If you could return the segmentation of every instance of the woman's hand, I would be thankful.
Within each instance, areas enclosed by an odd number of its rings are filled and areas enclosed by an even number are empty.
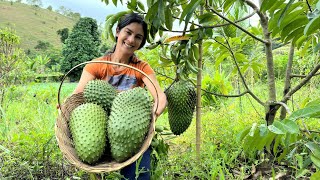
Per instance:
[[[144,77],[143,80],[154,99],[154,103],[153,112],[156,117],[160,116],[165,109],[167,105],[167,99],[165,94],[160,87],[155,75],[156,74],[153,74],[149,75],[149,77],[152,81],[153,83],[153,85],[147,77]]]

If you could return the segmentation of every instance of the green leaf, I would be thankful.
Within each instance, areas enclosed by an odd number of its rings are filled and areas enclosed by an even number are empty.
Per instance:
[[[282,121],[283,124],[287,131],[292,134],[296,134],[300,132],[299,127],[297,123],[291,120],[286,119]]]
[[[281,138],[284,136],[277,136],[275,139],[274,143],[273,150],[274,155],[277,155],[278,149],[279,144],[281,143]]]
[[[164,7],[164,3],[163,0],[158,0],[158,18],[160,21],[162,25],[163,22],[164,24],[166,20],[165,17],[165,10],[170,8],[162,8]]]
[[[164,57],[160,55],[160,58],[159,58],[161,62],[161,65],[162,63],[165,67],[166,66],[172,63],[172,60],[171,60],[166,57]]]
[[[284,27],[281,32],[281,37],[284,37],[289,34],[293,31],[300,27],[305,25],[307,24],[307,20],[309,20],[304,16],[302,17],[300,17],[294,20]]]
[[[101,0],[101,2],[103,2],[107,5],[109,5],[109,0]]]
[[[249,134],[249,136],[253,137],[257,127],[257,123],[254,123],[251,128]]]
[[[278,0],[263,0],[262,5],[261,3],[260,11],[264,12],[270,9],[277,1]]]
[[[318,171],[314,173],[310,176],[310,180],[319,180],[320,178],[320,171]],[[318,3],[320,7],[320,0]]]
[[[210,25],[215,21],[216,17],[214,14],[210,13],[205,13],[201,15],[200,15],[198,19],[199,19],[199,23],[203,25]]]
[[[277,22],[280,17],[281,13],[281,11],[277,11],[270,20],[268,26],[269,31],[272,31],[272,36],[276,36],[276,33],[273,31],[277,28],[280,28],[277,26]]]
[[[275,11],[279,9],[283,9],[285,6],[285,1],[287,0],[276,0],[276,1],[272,7],[268,10],[269,12],[269,13],[273,14],[274,12]],[[281,12],[281,11],[282,10],[278,11]]]
[[[292,134],[299,133],[299,129],[298,125],[294,122],[290,120],[285,120],[283,121],[274,121],[274,123],[268,127],[270,131],[276,134],[284,134],[288,132],[288,133]]]
[[[298,39],[303,36],[303,31],[304,27],[301,27],[297,29],[292,32],[286,37],[285,36],[284,42],[286,42],[290,41],[290,40],[295,38],[296,39]],[[293,43],[296,43],[294,42],[297,40],[293,41]]]
[[[303,6],[303,2],[298,2],[293,4],[292,4],[290,8],[288,9],[287,13],[283,18],[281,22],[278,26],[281,30],[283,28],[291,22],[298,18],[303,17],[305,17],[305,10],[300,7],[301,6]]]
[[[308,49],[311,42],[311,39],[307,40],[307,41],[303,48],[301,49],[300,54],[301,57],[305,57],[304,56]]]
[[[173,25],[173,20],[171,8],[165,8],[165,24],[169,31],[170,30],[171,32]]]
[[[180,18],[179,24],[181,24],[181,23],[184,19],[186,16],[185,23],[186,21],[186,25],[189,21],[193,13],[199,5],[201,1],[197,0],[191,0],[191,2],[186,6],[181,15]]]
[[[257,150],[262,150],[266,145],[268,141],[269,143],[269,138],[273,138],[271,137],[275,134],[269,131],[268,130],[266,125],[264,123],[263,126],[260,126],[260,131],[259,133],[260,137],[256,139],[258,139],[258,142],[256,142],[256,146],[255,144]]]
[[[267,124],[261,124],[259,127],[259,133],[261,137],[262,135],[262,137],[267,135],[268,133],[268,129],[266,125]]]
[[[277,158],[279,165],[281,161],[284,157],[286,157],[288,150],[286,147],[285,150],[284,148],[282,152]]]
[[[309,22],[306,26],[304,30],[304,35],[308,36],[309,35],[313,33],[319,29],[320,27],[320,14],[319,14]]]
[[[271,153],[270,147],[273,141],[277,135],[275,133],[269,132],[266,138],[265,146],[267,151],[270,153]]]
[[[312,101],[307,103],[305,107],[315,106],[320,104],[320,98],[316,99]]]
[[[290,159],[296,154],[297,148],[296,146],[295,148],[293,148],[287,156],[288,159]],[[300,157],[300,155],[297,156]]]
[[[282,11],[277,24],[278,24],[279,27],[283,19],[284,18],[287,11],[290,7],[294,1],[295,0],[290,0],[287,4],[283,11]]]
[[[137,4],[139,8],[143,11],[145,11],[145,9],[144,5],[141,1],[137,1]]]
[[[318,43],[315,47],[313,51],[315,53],[320,50],[320,43]]]
[[[237,61],[240,62],[247,62],[248,61],[245,55],[241,53],[237,52],[234,54]]]
[[[227,11],[235,1],[236,0],[226,0],[224,4],[223,3],[223,7],[224,11]]]
[[[298,49],[300,49],[300,48],[307,38],[308,37],[304,35],[300,37],[298,37],[300,38],[296,40],[294,44],[295,44]]]
[[[112,0],[113,3],[116,7],[117,5],[117,0]]]
[[[147,0],[147,6],[150,7],[154,4],[154,0]]]
[[[259,74],[261,66],[260,64],[254,63],[251,65],[252,70],[256,73]]]
[[[148,10],[146,17],[145,15],[145,20],[148,22],[152,23],[153,19],[155,19],[158,11],[158,3],[154,3]]]
[[[222,63],[224,59],[230,56],[228,53],[225,53],[221,55],[216,59],[215,63],[215,67],[218,68],[221,63]]]
[[[313,155],[319,159],[320,159],[320,146],[317,144],[313,142],[309,142],[304,145],[309,148],[309,149],[312,153]]]
[[[285,134],[285,132],[284,132],[280,129],[277,127],[273,125],[269,125],[268,128],[270,131],[276,134]]]
[[[298,110],[294,112],[290,115],[289,119],[294,121],[300,118],[306,118],[311,117],[318,114],[319,112],[320,114],[320,104],[316,104],[318,105],[309,106],[302,109]]]
[[[247,136],[250,131],[251,127],[247,127],[247,128],[240,132],[237,137],[238,142],[240,142]]]
[[[320,168],[320,159],[312,155],[310,157],[312,161],[317,168]]]
[[[320,9],[320,1],[318,1],[316,5],[316,7],[319,11]]]

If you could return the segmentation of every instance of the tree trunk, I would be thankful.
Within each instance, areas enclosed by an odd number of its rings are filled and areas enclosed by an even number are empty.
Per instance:
[[[291,87],[291,79],[292,69],[294,53],[294,46],[295,45],[291,44],[289,56],[286,70],[285,85],[284,84],[283,96],[285,96],[289,91]],[[283,106],[281,109],[280,119],[284,119],[286,116],[286,110]],[[283,102],[286,103],[287,103],[287,101]]]
[[[197,83],[197,97],[196,122],[196,148],[197,160],[200,160],[200,155],[201,137],[201,93],[202,71],[202,56],[203,52],[202,45],[202,40],[199,44],[199,55],[198,66]]]
[[[265,50],[267,63],[268,83],[269,98],[266,109],[266,116],[265,118],[267,122],[267,126],[273,123],[276,113],[278,108],[275,108],[274,102],[276,102],[276,92],[275,83],[274,66],[273,61],[272,46],[272,42],[270,36],[271,34],[268,29],[268,20],[266,15],[262,14],[260,14],[261,25],[263,30],[265,41],[266,41],[265,46]]]
[[[197,96],[196,115],[196,157],[198,162],[200,162],[200,157],[201,139],[201,92],[202,74],[202,66],[203,62],[202,61],[203,55],[203,51],[202,40],[200,40],[199,45],[199,55],[198,64],[197,83]],[[200,6],[200,14],[203,14],[203,7]]]

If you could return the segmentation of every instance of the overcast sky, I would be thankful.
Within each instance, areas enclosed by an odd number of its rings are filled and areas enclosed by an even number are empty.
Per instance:
[[[82,17],[90,17],[96,19],[98,22],[103,23],[107,15],[116,13],[117,12],[122,11],[127,9],[125,4],[124,6],[120,4],[119,2],[117,7],[112,4],[111,0],[108,6],[103,2],[100,1],[102,0],[42,0],[43,7],[45,8],[51,5],[55,11],[56,10],[59,9],[60,6],[64,6],[65,8],[70,9],[74,12],[76,12],[80,13]]]
[[[82,17],[90,17],[95,19],[100,23],[104,23],[105,19],[106,16],[110,14],[114,14],[120,11],[122,11],[127,10],[126,5],[127,4],[121,5],[120,1],[119,3],[118,1],[118,7],[114,6],[111,0],[109,0],[109,5],[107,5],[103,2],[100,1],[102,0],[41,0],[42,3],[44,8],[46,8],[50,5],[52,6],[54,10],[58,10],[60,6],[64,6],[65,8],[70,9],[74,12],[76,12],[80,13]],[[250,19],[251,24],[256,25],[258,16],[256,15]],[[254,3],[258,5],[258,0],[253,0]],[[142,0],[143,3],[146,0]],[[248,9],[252,12],[250,8]],[[125,2],[127,1],[122,1]]]

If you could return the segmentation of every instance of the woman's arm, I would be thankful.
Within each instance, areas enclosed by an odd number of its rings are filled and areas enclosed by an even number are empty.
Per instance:
[[[163,111],[164,111],[167,104],[167,101],[165,93],[164,93],[160,87],[160,86],[156,78],[155,74],[150,74],[152,75],[148,75],[148,76],[152,81],[154,83],[155,87],[153,85],[147,77],[145,77],[142,79],[148,89],[153,97],[155,101],[154,108],[154,112],[156,107],[157,109],[157,111],[155,113],[156,116],[160,116]],[[158,99],[157,96],[157,92],[158,94]],[[158,106],[157,108],[157,104],[158,102]],[[155,89],[156,87],[156,91]]]
[[[94,76],[87,71],[85,70],[83,70],[81,77],[78,84],[77,85],[73,93],[73,94],[77,94],[78,93],[83,92],[84,88],[88,81],[95,79],[95,76]]]

